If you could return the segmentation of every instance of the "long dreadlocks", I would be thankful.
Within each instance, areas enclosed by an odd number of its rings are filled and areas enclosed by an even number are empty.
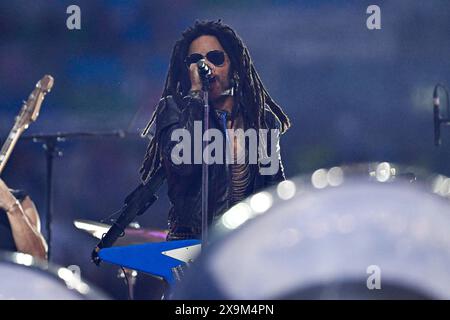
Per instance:
[[[230,72],[233,76],[236,87],[235,96],[235,106],[244,105],[243,115],[250,126],[256,129],[267,128],[265,121],[265,105],[272,111],[281,123],[281,133],[285,132],[290,126],[290,120],[278,104],[272,99],[263,84],[254,66],[247,48],[239,37],[231,27],[218,20],[216,21],[196,21],[193,27],[189,27],[175,44],[172,54],[168,72],[161,98],[165,99],[170,94],[178,105],[182,105],[182,98],[187,95],[190,88],[190,80],[188,70],[185,66],[184,60],[187,55],[191,42],[202,35],[208,35],[215,36],[221,44],[230,59],[231,65]],[[144,181],[160,166],[159,137],[155,135],[149,144],[140,172]],[[161,104],[159,103],[143,133],[145,136],[156,119]]]

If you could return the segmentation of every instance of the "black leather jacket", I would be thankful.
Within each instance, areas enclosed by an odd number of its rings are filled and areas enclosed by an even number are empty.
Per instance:
[[[194,121],[201,121],[203,117],[203,105],[201,99],[183,99],[182,103],[177,104],[171,95],[160,101],[159,111],[156,120],[156,130],[155,135],[159,142],[159,151],[166,174],[168,185],[168,195],[172,205],[168,215],[169,227],[168,240],[174,240],[194,238],[201,238],[202,215],[201,210],[202,188],[201,189],[202,175],[201,164],[174,164],[171,159],[171,153],[173,148],[178,142],[170,140],[173,130],[182,128],[188,130],[193,135]],[[230,172],[227,164],[210,164],[209,169],[209,200],[208,204],[209,218],[209,224],[214,221],[233,205],[230,200]],[[245,197],[257,191],[275,184],[285,179],[281,159],[278,154],[278,171],[272,175],[261,175],[259,171],[260,164],[249,164],[250,182],[245,191]],[[266,122],[269,128],[280,129],[280,123],[271,111],[266,109]],[[210,128],[215,128],[224,131],[217,113],[212,107],[210,117]],[[276,138],[278,151],[279,149],[279,135]],[[270,150],[270,138],[266,149]],[[197,149],[192,152],[202,152]]]

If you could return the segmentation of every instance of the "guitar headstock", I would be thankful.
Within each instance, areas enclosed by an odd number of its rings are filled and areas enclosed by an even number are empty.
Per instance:
[[[42,79],[38,81],[34,89],[29,96],[27,100],[22,107],[21,111],[16,121],[18,128],[23,130],[27,129],[30,123],[36,121],[39,114],[42,103],[45,96],[53,87],[54,81],[53,77],[49,75],[45,75]]]

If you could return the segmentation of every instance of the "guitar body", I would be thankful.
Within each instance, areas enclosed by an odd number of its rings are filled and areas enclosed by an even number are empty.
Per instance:
[[[130,269],[147,273],[151,275],[159,277],[166,281],[169,285],[173,285],[180,277],[183,270],[182,268],[194,260],[200,252],[201,248],[201,240],[191,239],[193,240],[183,240],[153,243],[149,243],[119,247],[102,248],[99,252],[99,256],[101,260]]]

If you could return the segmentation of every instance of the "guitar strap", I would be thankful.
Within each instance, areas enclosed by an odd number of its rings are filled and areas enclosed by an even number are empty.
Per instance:
[[[102,248],[111,247],[114,243],[123,233],[126,227],[134,220],[136,216],[141,215],[157,200],[156,192],[157,192],[166,178],[164,168],[160,165],[159,167],[152,176],[148,179],[146,183],[142,183],[126,197],[120,215],[109,230],[102,238],[91,254],[92,260],[98,265],[100,262],[100,258],[98,257],[98,253]]]

